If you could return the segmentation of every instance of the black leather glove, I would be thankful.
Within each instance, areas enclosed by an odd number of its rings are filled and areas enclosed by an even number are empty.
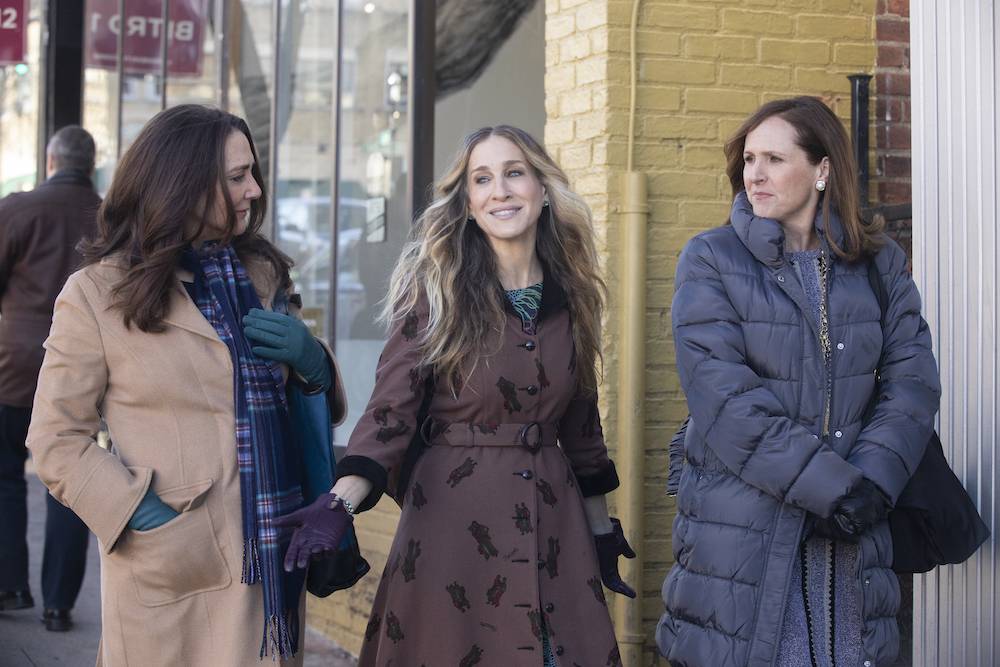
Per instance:
[[[887,516],[889,509],[889,503],[877,486],[866,478],[862,478],[838,503],[832,515],[827,519],[817,518],[814,525],[813,535],[841,541],[857,542],[862,535]]]
[[[622,580],[618,571],[618,556],[623,555],[627,558],[635,558],[636,555],[625,538],[619,520],[615,518],[610,518],[614,530],[610,533],[594,536],[603,585],[613,591],[631,598],[636,598],[636,592]]]

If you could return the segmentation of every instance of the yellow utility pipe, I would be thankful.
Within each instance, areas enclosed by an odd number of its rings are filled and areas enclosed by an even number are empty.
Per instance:
[[[638,172],[626,172],[622,179],[623,201],[622,211],[621,302],[618,408],[619,456],[625,499],[619,511],[624,531],[636,553],[636,559],[620,560],[625,580],[639,592],[635,601],[618,595],[616,623],[622,648],[623,664],[627,667],[639,667],[644,641],[642,622],[644,543],[644,509],[643,505],[645,442],[645,338],[646,282],[646,235],[648,212],[646,175]]]
[[[643,504],[645,444],[645,373],[646,256],[648,215],[647,175],[633,170],[636,96],[636,38],[640,0],[633,1],[630,38],[630,105],[627,168],[621,179],[622,202],[621,209],[620,313],[618,409],[619,463],[622,471],[624,499],[618,509],[624,531],[636,553],[636,558],[620,561],[625,579],[639,593],[635,601],[618,595],[615,613],[622,659],[625,667],[639,667],[642,663],[645,636],[642,627],[644,540],[644,508]]]

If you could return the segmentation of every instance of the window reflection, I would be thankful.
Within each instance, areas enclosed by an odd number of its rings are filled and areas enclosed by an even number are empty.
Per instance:
[[[346,439],[369,397],[386,331],[377,321],[390,274],[411,228],[408,186],[410,132],[408,114],[410,87],[410,0],[170,0],[170,5],[203,12],[204,29],[184,45],[190,55],[193,42],[199,44],[196,69],[170,69],[165,91],[168,105],[190,102],[221,104],[247,120],[254,138],[269,192],[274,228],[265,230],[295,262],[292,276],[303,299],[305,317],[316,333],[334,343],[343,368],[351,414],[335,435],[338,443]],[[145,122],[162,107],[161,70],[125,67],[121,99],[115,68],[88,59],[85,75],[84,118],[98,142],[98,185],[103,191],[110,182],[115,162]],[[225,100],[219,99],[219,30],[229,67]],[[106,20],[119,0],[87,0],[87,7],[101,6]],[[159,4],[160,0],[127,0],[127,11]],[[117,44],[113,39],[101,53],[117,65]],[[214,24],[224,14],[226,26]],[[123,125],[118,131],[119,107]],[[114,145],[120,133],[122,146]]]
[[[229,20],[225,30],[230,65],[228,99],[228,110],[245,119],[251,131],[257,149],[263,178],[269,183],[270,174],[269,151],[271,112],[271,101],[273,97],[273,0],[226,0]]]
[[[170,63],[167,84],[167,106],[191,103],[214,105],[218,103],[217,97],[218,59],[214,20],[216,0],[186,0],[184,20],[197,21],[199,25],[198,29],[182,32],[181,36],[191,38],[184,41],[177,39],[177,47],[171,40],[171,53],[168,57]],[[178,7],[177,0],[170,0],[171,9]],[[200,37],[199,44],[192,43],[195,39]]]
[[[376,322],[388,285],[388,279],[409,232],[411,220],[406,190],[409,167],[408,104],[409,76],[409,0],[382,0],[375,2],[344,0],[341,17],[342,61],[340,84],[340,106],[337,237],[336,350],[347,385],[349,413],[346,422],[334,433],[337,444],[345,444],[373,389],[375,367],[385,339],[385,328]]]
[[[110,185],[117,160],[117,121],[118,91],[117,76],[115,72],[88,66],[84,71],[82,124],[93,136],[96,148],[94,184],[99,193],[105,194]]]
[[[85,61],[83,85],[82,124],[93,136],[96,146],[94,185],[99,193],[105,194],[112,180],[118,155],[117,137],[118,107],[120,103],[118,93],[118,74],[107,65],[98,65],[93,57],[98,28],[103,29],[103,22],[93,20],[94,14],[105,8],[92,0],[87,0],[85,11]],[[117,43],[113,42],[108,53],[111,61],[117,61]]]
[[[30,190],[35,186],[37,176],[44,178],[45,174],[37,175],[37,161],[36,156],[39,121],[39,92],[41,80],[39,66],[40,28],[40,0],[31,0],[27,26],[25,62],[0,67],[0,197],[12,192]]]
[[[132,143],[147,121],[163,108],[163,44],[167,39],[167,104],[171,106],[188,102],[215,103],[216,53],[212,19],[214,4],[212,0],[171,0],[168,4],[170,29],[163,30],[163,0],[125,0],[126,30],[120,99],[118,84],[118,0],[87,0],[85,8],[85,61],[83,101],[83,123],[94,135],[98,150],[95,183],[100,192],[105,192],[111,181],[117,159]],[[121,109],[121,130],[117,128]]]
[[[296,261],[291,274],[303,301],[303,317],[317,335],[330,338],[333,221],[331,203],[335,153],[333,138],[334,75],[337,60],[336,41],[328,37],[336,31],[337,0],[290,0],[282,6],[281,20],[282,36],[276,133],[278,148],[277,181],[273,197],[276,243]]]

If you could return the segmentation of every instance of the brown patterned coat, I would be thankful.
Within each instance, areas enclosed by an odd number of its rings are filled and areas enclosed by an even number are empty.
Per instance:
[[[612,491],[619,482],[604,443],[595,396],[578,393],[569,314],[562,289],[547,275],[536,336],[523,333],[520,319],[510,311],[499,351],[483,359],[455,398],[438,386],[428,411],[436,428],[425,427],[432,444],[417,461],[402,499],[396,489],[401,464],[415,429],[425,383],[413,375],[421,357],[416,342],[426,319],[422,311],[393,328],[377,369],[375,391],[338,467],[339,475],[360,474],[371,480],[376,488],[358,509],[370,508],[385,490],[400,502],[403,514],[373,606],[359,665],[542,665],[542,628],[547,628],[560,665],[614,666],[620,663],[582,498]],[[543,446],[533,453],[518,440],[519,425],[538,422],[552,445],[557,434],[560,446]]]

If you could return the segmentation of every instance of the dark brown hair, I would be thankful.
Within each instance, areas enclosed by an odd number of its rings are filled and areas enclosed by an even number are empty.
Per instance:
[[[157,114],[145,125],[118,164],[112,184],[98,213],[96,237],[80,245],[87,265],[111,255],[120,255],[127,272],[114,289],[115,307],[121,309],[126,326],[136,325],[141,331],[162,332],[176,270],[182,251],[203,233],[221,190],[227,209],[226,231],[221,243],[231,243],[243,259],[254,255],[269,262],[282,287],[288,287],[291,260],[272,245],[259,231],[264,219],[267,201],[254,143],[248,126],[241,118],[211,107],[190,104],[173,107]],[[250,173],[261,188],[261,197],[251,202],[247,229],[237,237],[233,234],[238,220],[225,183],[225,142],[233,131],[246,136],[255,160]]]
[[[857,168],[846,131],[840,119],[819,98],[807,96],[770,101],[748,118],[727,142],[724,149],[727,160],[726,173],[730,180],[734,197],[743,190],[744,149],[747,135],[770,117],[778,116],[793,126],[797,133],[797,145],[803,149],[812,164],[817,164],[825,157],[829,159],[830,166],[826,189],[821,198],[823,220],[828,219],[831,208],[839,215],[844,229],[844,247],[840,247],[832,237],[827,239],[833,251],[848,262],[855,262],[877,251],[882,241],[880,224],[865,223],[861,216],[857,183]]]

